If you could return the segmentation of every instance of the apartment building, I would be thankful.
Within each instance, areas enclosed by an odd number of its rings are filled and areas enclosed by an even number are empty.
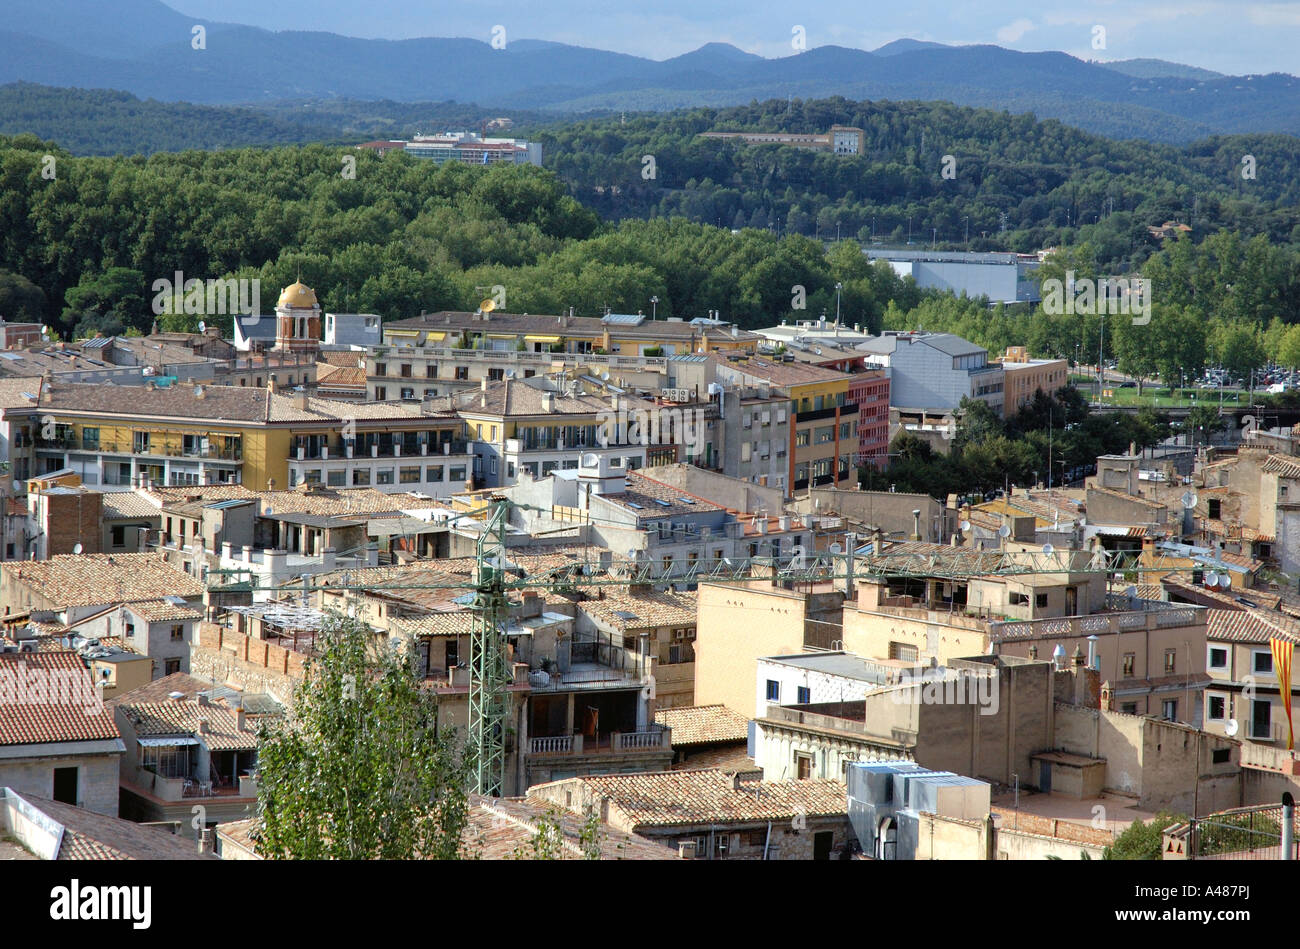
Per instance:
[[[1003,370],[1004,378],[1003,398],[1005,414],[1011,415],[1032,402],[1038,391],[1049,397],[1054,395],[1069,384],[1068,361],[1063,359],[1031,359],[1023,346],[1008,347],[1005,355],[998,361]]]
[[[1278,669],[1295,669],[1295,650],[1300,641],[1300,623],[1295,618],[1278,613],[1267,613],[1233,604],[1232,609],[1209,608],[1206,637],[1206,669],[1210,682],[1205,691],[1205,731],[1246,742],[1261,743],[1282,749],[1294,746],[1293,718],[1300,696],[1300,686],[1292,677],[1288,689],[1283,690]],[[1289,664],[1280,667],[1279,658]]]
[[[712,358],[719,382],[736,385],[767,385],[790,399],[791,427],[788,466],[782,486],[788,494],[831,483],[844,486],[857,484],[856,464],[859,451],[859,406],[849,402],[850,374],[795,362],[793,357],[776,359],[738,354],[715,354]]]
[[[445,348],[547,355],[598,355],[632,357],[658,357],[723,350],[753,351],[762,337],[713,316],[686,321],[679,318],[656,320],[643,314],[608,314],[602,317],[516,314],[496,311],[462,312],[442,311],[383,325],[383,345],[399,347],[405,344],[417,349]]]
[[[771,144],[825,151],[838,155],[862,155],[865,151],[865,131],[860,128],[835,124],[831,126],[827,133],[749,132],[711,132],[699,133],[702,138],[738,141],[747,145],[762,145]]]
[[[998,363],[989,363],[987,350],[952,334],[919,332],[885,331],[881,336],[862,344],[860,348],[871,355],[876,364],[887,369],[891,388],[891,405],[906,409],[949,410],[956,409],[964,397],[983,401],[1001,417],[1004,412],[1004,371]]]
[[[575,470],[585,454],[610,459],[616,466],[631,470],[645,466],[655,438],[635,439],[627,427],[608,423],[618,408],[609,401],[585,393],[578,382],[560,388],[546,379],[526,380],[508,379],[494,383],[483,382],[477,392],[469,391],[443,402],[463,420],[472,443],[474,484],[484,487],[511,486],[524,471],[533,478],[547,478],[552,472]],[[625,411],[646,407],[644,403],[631,402]]]
[[[381,156],[391,151],[401,151],[410,156],[437,164],[452,162],[479,165],[502,164],[530,164],[540,167],[542,163],[542,147],[540,143],[519,139],[487,136],[473,131],[447,131],[434,135],[418,135],[410,140],[380,140],[360,144],[356,147],[375,151]]]
[[[342,403],[313,397],[299,390],[285,395],[270,385],[264,389],[204,385],[134,389],[129,401],[108,386],[41,383],[38,404],[29,405],[29,426],[36,432],[31,453],[36,473],[71,469],[87,484],[124,488],[139,484],[192,485],[232,483],[271,488],[310,483],[444,494],[463,487],[470,462],[461,421],[450,413],[425,412],[420,405]]]

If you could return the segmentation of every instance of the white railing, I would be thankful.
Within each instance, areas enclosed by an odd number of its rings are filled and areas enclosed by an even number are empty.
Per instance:
[[[570,753],[573,749],[573,735],[561,736],[534,738],[530,740],[530,752],[534,754],[543,753]]]
[[[656,730],[619,734],[619,749],[643,749],[663,747],[664,743],[665,732]]]

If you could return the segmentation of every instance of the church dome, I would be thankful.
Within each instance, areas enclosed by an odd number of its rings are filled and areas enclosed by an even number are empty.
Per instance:
[[[298,308],[312,308],[319,305],[314,291],[301,282],[296,282],[283,290],[276,305]]]

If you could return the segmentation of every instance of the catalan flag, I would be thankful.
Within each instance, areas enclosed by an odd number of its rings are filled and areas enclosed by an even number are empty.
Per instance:
[[[1291,662],[1293,651],[1292,641],[1280,638],[1271,638],[1270,643],[1274,667],[1278,682],[1280,697],[1283,703],[1288,723],[1288,740],[1287,749],[1291,751],[1294,747],[1294,727],[1292,715],[1291,682]]]

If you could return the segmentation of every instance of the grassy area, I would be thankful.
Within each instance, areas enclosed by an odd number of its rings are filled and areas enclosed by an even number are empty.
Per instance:
[[[1224,388],[1220,397],[1220,389],[1204,390],[1191,388],[1173,389],[1156,386],[1144,386],[1140,398],[1138,387],[1121,388],[1118,382],[1106,386],[1109,393],[1100,403],[1107,406],[1171,408],[1189,408],[1199,404],[1236,409],[1250,404],[1250,390]],[[1098,404],[1095,391],[1081,390],[1092,404]],[[1254,397],[1257,404],[1262,394],[1257,390]]]

